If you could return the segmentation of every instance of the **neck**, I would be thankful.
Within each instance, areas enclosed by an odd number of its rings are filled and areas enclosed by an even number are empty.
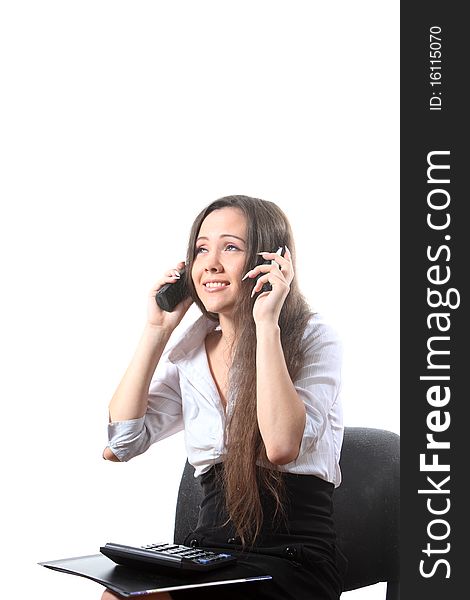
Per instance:
[[[228,345],[232,345],[235,340],[236,336],[234,323],[232,319],[225,315],[219,314],[219,322],[223,338]]]

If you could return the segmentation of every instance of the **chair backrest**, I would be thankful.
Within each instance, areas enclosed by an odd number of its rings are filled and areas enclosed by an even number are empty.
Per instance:
[[[340,462],[343,482],[334,492],[334,511],[339,545],[349,562],[345,582],[345,592],[380,582],[387,582],[387,600],[397,600],[399,596],[399,477],[400,439],[397,434],[379,429],[346,427]],[[186,536],[196,528],[201,497],[201,490],[194,476],[194,468],[187,462],[182,475],[177,501],[174,536],[175,543],[182,543]]]
[[[396,434],[385,430],[353,427],[345,429],[340,465],[343,479],[341,484],[334,492],[334,512],[339,546],[348,559],[348,569],[345,580],[345,591],[387,581],[388,586],[387,599],[398,598],[399,566],[399,483],[400,437]]]

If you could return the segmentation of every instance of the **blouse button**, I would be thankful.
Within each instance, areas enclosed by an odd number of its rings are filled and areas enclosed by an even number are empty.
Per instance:
[[[297,548],[288,546],[285,550],[286,555],[290,557],[291,558],[293,558],[297,556]]]
[[[198,546],[199,544],[198,539],[194,538],[190,540],[189,546],[193,548],[194,548]]]
[[[228,538],[227,543],[231,544],[235,544],[235,540],[236,542],[235,538],[231,537],[232,538]]]

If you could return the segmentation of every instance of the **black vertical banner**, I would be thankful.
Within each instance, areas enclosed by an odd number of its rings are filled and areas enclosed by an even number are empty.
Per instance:
[[[467,92],[469,45],[468,21],[463,14],[464,2],[401,2],[401,379],[401,599],[450,600],[466,596],[467,565],[466,532],[468,527],[470,503],[465,478],[470,435],[467,406],[470,402],[465,379],[470,373],[468,310],[468,287],[470,255],[470,220],[468,216],[470,199],[465,180],[470,174],[469,154],[465,145],[469,137],[469,124]]]

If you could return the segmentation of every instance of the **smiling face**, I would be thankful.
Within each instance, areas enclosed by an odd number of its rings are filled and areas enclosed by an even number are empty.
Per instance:
[[[196,239],[194,260],[191,274],[196,292],[207,311],[221,315],[230,316],[236,303],[240,296],[246,256],[247,225],[244,213],[239,208],[225,207],[213,211],[203,221]]]

